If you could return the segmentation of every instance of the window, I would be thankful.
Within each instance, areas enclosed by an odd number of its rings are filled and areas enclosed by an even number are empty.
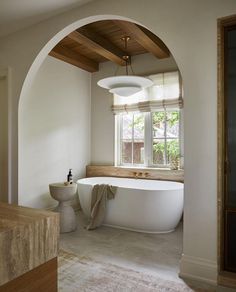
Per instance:
[[[152,165],[169,165],[172,157],[177,157],[180,155],[179,138],[179,111],[162,111],[152,113],[152,129],[153,133],[152,138]]]
[[[173,159],[183,158],[183,147],[182,143],[183,139],[182,122],[183,109],[182,108],[182,99],[178,72],[172,72],[170,73],[163,73],[152,76],[155,81],[153,86],[147,90],[139,92],[128,98],[114,96],[113,112],[115,113],[116,123],[116,165],[132,166],[159,167],[168,167]]]
[[[130,113],[125,115],[121,115],[120,120],[120,146],[121,158],[120,165],[131,164],[144,164],[144,114],[138,113]]]

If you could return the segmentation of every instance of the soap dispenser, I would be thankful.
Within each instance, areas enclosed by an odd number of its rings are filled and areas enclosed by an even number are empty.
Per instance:
[[[67,182],[70,184],[74,183],[73,182],[72,169],[69,169],[69,172],[67,176]]]

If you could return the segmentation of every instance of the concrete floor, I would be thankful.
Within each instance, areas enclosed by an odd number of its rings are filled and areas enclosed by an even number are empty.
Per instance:
[[[93,259],[118,265],[137,270],[143,270],[153,274],[158,274],[165,278],[177,281],[181,281],[178,277],[179,263],[182,251],[182,224],[180,224],[175,232],[164,234],[147,234],[134,232],[102,226],[96,230],[88,231],[84,228],[87,222],[82,213],[79,211],[78,218],[78,229],[74,232],[65,234],[61,234],[61,238],[60,245],[63,249],[72,251],[81,255],[92,257]]]
[[[179,267],[179,263],[182,251],[182,243],[183,235],[181,222],[174,232],[166,234],[146,234],[111,228],[103,226],[93,231],[87,231],[84,227],[88,223],[81,212],[78,213],[78,228],[75,232],[62,234],[60,238],[60,248],[73,252],[82,256],[87,256],[101,262],[108,262],[123,267],[132,269],[138,271],[143,271],[162,278],[178,282],[184,281],[178,277]],[[205,284],[201,285],[198,283],[190,283],[207,289]],[[210,291],[216,291],[215,289]]]

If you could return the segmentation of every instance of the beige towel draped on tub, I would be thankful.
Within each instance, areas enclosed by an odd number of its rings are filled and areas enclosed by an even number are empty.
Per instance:
[[[91,205],[91,216],[89,225],[87,226],[87,230],[90,230],[95,229],[101,225],[104,219],[106,210],[106,205],[107,199],[114,199],[116,190],[117,188],[113,186],[105,184],[96,184],[93,188],[92,192]]]

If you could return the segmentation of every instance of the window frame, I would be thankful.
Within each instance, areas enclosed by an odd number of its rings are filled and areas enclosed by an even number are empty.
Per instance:
[[[151,145],[150,149],[152,157],[151,162],[149,165],[149,167],[156,168],[168,168],[171,166],[165,162],[167,161],[167,141],[174,140],[178,140],[179,150],[179,156],[181,156],[181,142],[180,138],[181,134],[180,135],[181,129],[180,125],[181,123],[181,117],[180,112],[181,114],[181,109],[162,109],[164,110],[156,111],[154,112],[165,112],[164,129],[164,133],[165,133],[163,138],[161,137],[156,138],[156,139],[161,140],[163,140],[165,144],[165,152],[164,161],[165,163],[161,164],[154,164],[153,161],[153,142],[154,138],[153,136],[153,132],[152,130]],[[174,138],[167,137],[167,113],[170,112],[175,112],[177,111],[179,112],[178,133],[178,137]],[[151,121],[151,130],[153,129],[152,116],[153,112],[150,113]]]
[[[119,115],[115,115],[115,164],[116,166],[129,167],[144,167],[145,163],[145,146],[144,147],[144,163],[142,164],[134,164],[133,161],[133,152],[134,134],[134,127],[132,127],[132,163],[123,163],[122,165],[122,159],[121,155],[122,151],[122,140],[123,142],[122,135],[122,114],[117,114]],[[132,123],[134,123],[134,115],[135,113],[137,114],[138,112],[131,112],[125,114],[131,114],[133,115],[133,119]],[[144,146],[145,144],[145,128],[144,130],[144,140],[143,138]],[[144,126],[145,124],[145,115],[144,117]]]
[[[154,164],[153,161],[153,147],[152,149],[153,141],[152,115],[153,112],[144,112],[144,163],[142,164],[126,163],[122,163],[122,157],[121,159],[122,149],[122,141],[121,137],[122,133],[122,125],[121,127],[122,119],[122,114],[115,115],[115,165],[120,167],[145,168],[154,168],[169,169],[171,165],[167,164]],[[179,111],[179,133],[178,137],[180,157],[180,169],[184,168],[183,167],[183,112],[183,108],[174,109],[166,109],[158,110],[154,112],[164,112]],[[128,112],[125,114],[134,114],[138,112]],[[163,137],[163,140],[168,140],[165,133],[165,137]],[[166,114],[165,116],[165,129],[166,127]],[[134,138],[132,134],[132,141]],[[166,149],[165,151],[165,157],[166,155]],[[177,139],[176,137],[172,139]],[[132,161],[133,163],[133,156]],[[166,157],[165,160],[166,162]]]

